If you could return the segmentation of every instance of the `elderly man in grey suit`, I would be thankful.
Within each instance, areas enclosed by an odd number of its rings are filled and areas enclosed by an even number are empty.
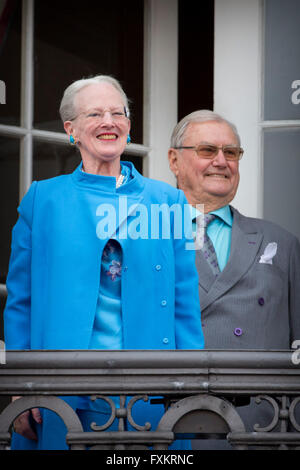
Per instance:
[[[211,246],[196,251],[196,260],[199,276],[199,290],[205,345],[206,349],[290,349],[294,340],[300,340],[300,247],[298,239],[280,227],[268,221],[247,217],[241,214],[230,204],[236,193],[239,182],[239,161],[243,154],[237,129],[233,124],[212,111],[200,110],[192,113],[181,120],[174,129],[168,154],[170,167],[177,179],[178,187],[183,190],[196,216],[196,205],[203,204],[205,216],[208,220],[206,230],[207,240]],[[247,418],[248,424],[269,424],[268,407],[256,405],[257,412],[252,409]],[[247,414],[247,407],[240,407],[241,413]]]

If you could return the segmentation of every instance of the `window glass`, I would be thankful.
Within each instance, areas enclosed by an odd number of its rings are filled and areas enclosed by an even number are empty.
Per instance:
[[[74,170],[79,164],[81,160],[79,151],[73,146],[63,144],[51,143],[39,141],[34,141],[33,168],[33,180],[41,180],[57,176],[63,174],[67,174],[73,172]]]
[[[264,105],[264,120],[277,120],[300,119],[300,56],[299,52],[300,36],[300,5],[299,0],[266,0],[265,7],[265,50],[264,54],[265,72]]]
[[[19,188],[19,140],[0,136],[0,190],[1,212],[0,248],[0,283],[5,283],[7,275],[11,241],[11,231],[18,217],[17,209],[19,202],[18,198]]]
[[[277,223],[300,238],[300,221],[299,217],[300,211],[299,183],[300,165],[299,151],[300,133],[300,129],[273,129],[264,131],[264,218]]]
[[[207,0],[203,1],[195,0],[179,0],[178,3],[178,72],[178,121],[186,115],[198,109],[213,109],[213,70],[214,48],[214,0]]]
[[[68,174],[74,171],[81,161],[81,157],[79,151],[73,146],[63,144],[51,143],[46,143],[39,141],[34,141],[34,148],[33,173],[33,180],[41,180],[57,176],[61,174]],[[142,172],[142,158],[124,154],[121,159],[128,161],[132,161],[138,171]]]
[[[132,102],[131,110],[132,126],[131,134],[133,142],[142,143],[143,111],[143,1],[139,0],[106,2],[88,2],[86,8],[81,1],[74,1],[70,3],[53,0],[49,2],[35,1],[35,77],[34,124],[35,128],[57,131],[64,131],[59,115],[59,105],[65,88],[75,80],[97,74],[107,74],[112,75],[120,81],[128,97]]]
[[[20,98],[21,58],[21,2],[12,0],[0,0],[0,79],[5,85],[5,104],[1,98],[0,111],[0,123],[10,125],[20,125]],[[3,92],[3,87],[1,91]]]

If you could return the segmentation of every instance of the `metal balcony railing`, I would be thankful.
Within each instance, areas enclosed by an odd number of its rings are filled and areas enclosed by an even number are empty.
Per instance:
[[[47,408],[57,413],[64,422],[67,428],[66,441],[70,449],[83,449],[87,447],[98,449],[148,449],[150,445],[155,450],[164,450],[178,437],[194,438],[203,443],[212,437],[225,439],[235,449],[295,449],[300,448],[300,378],[299,351],[256,351],[198,350],[154,351],[144,350],[102,351],[82,350],[42,351],[2,351],[0,370],[0,395],[18,395],[23,397],[7,406],[0,415],[0,448],[5,450],[10,444],[12,422],[21,412],[34,407]],[[79,417],[60,396],[87,395],[100,397],[111,405],[111,416],[101,430],[92,427],[89,432],[84,432]],[[135,423],[132,416],[132,410],[138,400],[146,400],[150,397],[154,407],[156,401],[164,401],[165,411],[156,429]],[[251,430],[244,420],[241,410],[252,405],[258,413],[263,404],[267,406],[270,418],[263,426],[258,419]],[[118,421],[118,431],[106,431],[114,419]],[[120,396],[120,408],[115,407],[111,396]],[[126,431],[125,421],[130,421],[133,431]]]

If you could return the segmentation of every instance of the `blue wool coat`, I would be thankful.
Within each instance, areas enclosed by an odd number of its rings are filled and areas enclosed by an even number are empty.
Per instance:
[[[19,218],[13,230],[11,256],[7,282],[8,296],[4,314],[5,322],[5,340],[7,349],[88,349],[90,340],[99,290],[102,249],[110,238],[116,238],[121,245],[123,253],[122,278],[122,313],[124,349],[201,349],[205,345],[201,328],[197,273],[195,265],[195,251],[186,249],[186,243],[191,244],[191,228],[187,210],[188,205],[183,192],[164,183],[145,178],[128,162],[121,162],[130,167],[133,179],[116,190],[115,178],[89,174],[81,171],[81,165],[71,174],[33,183],[19,206]],[[43,441],[38,448],[62,448],[55,437],[59,432],[55,431],[52,441],[47,443],[50,434],[46,432],[47,422],[44,418]],[[69,402],[76,408],[76,397],[72,397]]]

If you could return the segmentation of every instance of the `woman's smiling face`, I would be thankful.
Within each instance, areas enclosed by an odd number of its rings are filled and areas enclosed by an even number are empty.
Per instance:
[[[130,122],[125,113],[125,105],[119,92],[114,86],[106,82],[88,85],[78,92],[75,98],[74,105],[76,112],[76,118],[68,122],[72,125],[68,127],[75,139],[80,150],[83,161],[87,160],[89,161],[97,159],[108,162],[112,161],[120,157],[126,146],[127,138],[130,128]]]

